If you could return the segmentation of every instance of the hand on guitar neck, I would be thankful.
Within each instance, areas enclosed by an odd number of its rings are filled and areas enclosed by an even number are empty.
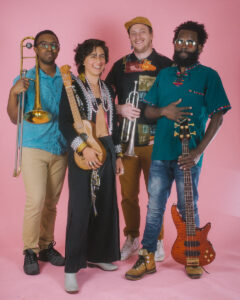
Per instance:
[[[223,121],[223,112],[219,112],[215,113],[212,117],[210,121],[204,136],[200,143],[198,145],[196,149],[190,150],[189,154],[185,156],[179,156],[178,161],[178,162],[181,167],[181,169],[187,169],[192,167],[197,164],[202,154],[213,139],[218,131]]]
[[[195,148],[190,151],[188,155],[185,156],[181,155],[178,158],[178,160],[179,168],[184,170],[189,169],[196,165],[200,159],[202,153],[199,152],[197,148]]]

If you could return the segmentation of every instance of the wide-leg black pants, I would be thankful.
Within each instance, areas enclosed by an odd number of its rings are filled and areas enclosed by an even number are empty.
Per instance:
[[[119,222],[117,202],[116,192],[115,169],[115,154],[113,142],[111,137],[105,137],[100,139],[106,149],[107,155],[104,165],[100,167],[100,172],[101,184],[96,196],[96,202],[97,216],[94,215],[91,199],[91,192],[90,183],[92,171],[85,171],[79,168],[74,162],[73,153],[69,154],[69,171],[68,175],[69,187],[69,194],[68,215],[66,237],[66,245],[65,258],[66,256],[65,269],[65,273],[75,273],[80,269],[86,267],[87,261],[96,262],[104,262],[109,263],[120,259],[119,226]]]

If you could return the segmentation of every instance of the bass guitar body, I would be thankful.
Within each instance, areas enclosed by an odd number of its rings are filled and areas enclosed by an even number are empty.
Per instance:
[[[172,248],[171,254],[175,261],[186,266],[189,265],[195,265],[204,266],[211,263],[215,258],[216,255],[212,245],[207,239],[208,233],[211,227],[211,223],[207,223],[203,228],[195,228],[195,236],[187,235],[186,230],[186,223],[182,219],[177,209],[177,205],[173,205],[171,209],[172,217],[177,230],[177,237]]]
[[[79,134],[83,134],[87,136],[86,142],[89,147],[99,152],[98,157],[99,161],[103,164],[106,158],[106,151],[104,147],[100,141],[96,138],[95,133],[95,125],[94,123],[87,120],[82,120],[83,126],[84,127],[80,128],[76,125],[74,125],[75,129],[78,133]],[[82,155],[79,155],[76,151],[74,154],[74,160],[78,167],[84,170],[90,170],[91,168]]]

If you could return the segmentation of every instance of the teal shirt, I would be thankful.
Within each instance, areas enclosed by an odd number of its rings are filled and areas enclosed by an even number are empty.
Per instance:
[[[180,107],[191,106],[193,115],[189,117],[189,123],[195,124],[189,128],[191,132],[196,131],[196,135],[192,135],[188,145],[190,149],[196,148],[204,136],[207,119],[220,110],[224,112],[231,108],[222,84],[221,80],[217,72],[212,69],[202,65],[197,64],[185,70],[185,74],[181,75],[177,67],[169,67],[160,71],[153,86],[145,97],[145,103],[159,107],[164,107],[182,98],[182,102],[178,106]],[[157,122],[157,126],[152,155],[152,160],[177,160],[182,151],[180,139],[178,137],[174,137],[174,131],[178,131],[178,127],[175,128],[175,122],[164,117],[160,117]],[[202,157],[198,164],[201,165],[202,161]]]
[[[33,124],[28,122],[24,120],[23,127],[23,147],[35,148],[47,151],[53,154],[59,155],[65,153],[67,149],[67,144],[65,139],[60,131],[58,127],[59,105],[61,96],[62,86],[63,85],[60,71],[57,66],[54,77],[49,76],[40,69],[39,70],[40,97],[41,101],[42,109],[51,113],[52,114],[52,118],[50,122],[43,124]],[[24,112],[27,112],[33,110],[34,103],[35,97],[35,83],[31,80],[29,87],[25,95],[25,101]],[[35,79],[35,67],[28,71],[26,77],[29,78]],[[14,81],[14,83],[19,79],[19,75]]]

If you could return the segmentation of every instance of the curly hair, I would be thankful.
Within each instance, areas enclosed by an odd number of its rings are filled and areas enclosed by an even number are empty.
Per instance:
[[[208,37],[208,35],[205,29],[204,24],[200,24],[196,22],[192,21],[188,21],[181,24],[177,27],[175,28],[174,33],[173,43],[177,38],[178,36],[180,31],[183,30],[188,30],[196,32],[198,36],[198,41],[200,45],[204,46],[205,43]]]
[[[74,59],[77,67],[78,73],[79,74],[83,73],[85,71],[84,62],[85,58],[90,54],[92,53],[92,51],[98,47],[101,47],[103,50],[105,55],[105,59],[106,63],[108,62],[109,58],[109,53],[108,48],[105,43],[104,41],[96,39],[87,39],[89,40],[85,40],[82,44],[78,44],[78,45],[74,50],[75,54],[76,52]]]
[[[44,30],[39,32],[38,32],[35,37],[34,42],[34,47],[37,47],[37,42],[40,36],[44,34],[49,34],[55,36],[55,39],[56,37],[58,44],[59,42],[57,35],[52,31],[50,30]]]

